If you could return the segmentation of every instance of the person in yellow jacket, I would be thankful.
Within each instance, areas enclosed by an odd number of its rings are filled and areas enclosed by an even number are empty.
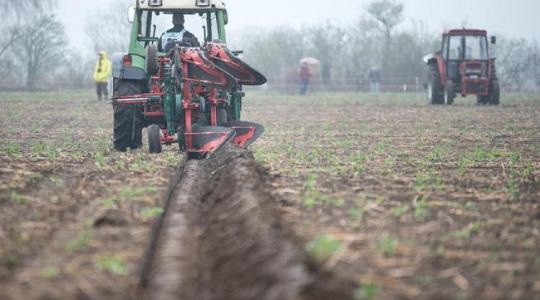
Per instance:
[[[108,81],[111,74],[111,62],[108,60],[106,52],[103,51],[99,53],[99,59],[95,65],[93,78],[96,83],[98,100],[101,101],[103,95],[105,98],[103,99],[108,100]]]

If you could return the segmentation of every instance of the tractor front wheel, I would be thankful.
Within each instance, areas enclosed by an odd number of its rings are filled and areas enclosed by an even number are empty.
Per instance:
[[[158,125],[154,124],[152,124],[147,128],[147,132],[149,145],[149,152],[152,154],[158,154],[162,152],[161,137],[161,129]]]
[[[128,148],[135,149],[142,147],[142,129],[144,125],[143,106],[136,104],[114,104],[114,148],[118,151],[125,152]],[[142,93],[142,86],[139,82],[135,81],[122,80],[118,84],[115,90],[115,97],[128,96]]]
[[[500,103],[500,85],[498,81],[499,80],[494,80],[491,82],[489,100],[489,104],[494,105],[499,105]]]

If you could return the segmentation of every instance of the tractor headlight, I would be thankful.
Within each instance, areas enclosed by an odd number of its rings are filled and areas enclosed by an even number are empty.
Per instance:
[[[158,6],[162,6],[162,0],[148,0],[148,5],[153,7]]]
[[[196,0],[196,6],[205,7],[210,5],[210,0]]]

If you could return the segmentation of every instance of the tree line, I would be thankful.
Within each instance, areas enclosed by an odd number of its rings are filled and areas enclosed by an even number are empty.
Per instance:
[[[298,80],[299,60],[304,57],[314,57],[320,61],[321,85],[332,89],[338,86],[352,87],[356,86],[365,87],[370,69],[374,67],[381,71],[383,84],[398,86],[415,84],[415,80],[424,81],[426,70],[422,58],[427,54],[441,49],[442,33],[431,30],[421,21],[412,21],[411,29],[398,30],[405,19],[403,3],[391,0],[380,0],[369,3],[354,23],[346,25],[337,25],[331,22],[300,28],[284,26],[268,30],[251,30],[236,41],[245,51],[245,59],[264,72],[270,79],[269,83],[278,86]],[[498,74],[502,83],[507,90],[537,89],[540,85],[540,49],[537,42],[519,38],[500,37],[493,49],[497,62]]]
[[[405,20],[403,4],[394,0],[376,0],[368,4],[353,24],[342,25],[329,21],[316,25],[299,28],[283,26],[268,30],[251,28],[241,33],[228,32],[237,45],[245,51],[244,58],[268,76],[270,87],[298,80],[299,61],[304,57],[314,57],[320,61],[320,83],[327,88],[334,89],[339,86],[360,87],[366,82],[370,68],[376,67],[381,71],[383,80],[393,85],[410,84],[417,78],[424,80],[425,68],[422,56],[441,47],[441,33],[432,31],[419,21],[413,21],[411,29],[399,30],[400,26]],[[69,47],[64,26],[55,15],[59,0],[0,0],[0,4],[5,10],[7,28],[0,38],[0,89],[13,88],[29,89],[58,87],[80,88],[92,85],[92,67],[99,51],[104,50],[110,53],[127,51],[131,26],[127,21],[127,8],[133,0],[111,1],[110,5],[87,14],[84,32],[87,39],[87,44]],[[540,87],[540,48],[537,42],[519,38],[499,37],[498,43],[494,48],[500,80],[505,88],[518,91]]]

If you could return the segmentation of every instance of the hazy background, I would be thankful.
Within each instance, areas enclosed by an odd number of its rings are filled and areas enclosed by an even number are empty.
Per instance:
[[[322,90],[348,90],[365,91],[368,74],[372,68],[378,68],[383,73],[381,82],[384,91],[420,91],[426,72],[423,56],[440,48],[442,30],[463,27],[485,29],[492,35],[498,35],[498,44],[491,49],[497,59],[497,70],[504,90],[520,91],[540,89],[540,33],[537,29],[540,0],[463,0],[443,1],[421,0],[341,0],[325,1],[303,0],[290,1],[282,0],[261,1],[247,0],[226,0],[230,18],[227,34],[229,48],[245,50],[243,59],[266,75],[269,79],[267,88],[295,93],[298,87],[300,59],[314,57],[319,63],[313,71],[314,84]],[[136,4],[134,0],[99,0],[85,1],[63,0],[0,0],[0,7],[5,8],[5,30],[0,39],[0,89],[86,88],[92,86],[92,71],[99,51],[104,50],[110,54],[127,51],[131,25],[127,21],[127,6]],[[202,28],[186,28],[196,34],[201,34]],[[393,20],[390,27],[382,21],[387,17]],[[384,7],[378,14],[375,8],[379,3]]]
[[[475,27],[488,29],[494,33],[514,37],[540,40],[540,30],[538,30],[540,6],[540,0],[460,0],[444,1],[422,0],[405,0],[401,1],[405,6],[404,14],[406,19],[400,27],[410,27],[410,19],[423,21],[429,29],[438,32],[444,29],[465,24]],[[337,0],[327,1],[299,0],[295,1],[285,0],[260,1],[256,0],[231,0],[226,2],[230,17],[230,31],[239,32],[255,27],[270,28],[280,25],[290,25],[294,27],[316,24],[326,20],[331,20],[344,24],[356,21],[370,1],[364,0]],[[101,7],[108,6],[119,0],[100,0],[86,1],[60,0],[58,14],[60,19],[66,26],[66,32],[70,40],[71,44],[78,47],[85,42],[84,27],[87,16]]]

